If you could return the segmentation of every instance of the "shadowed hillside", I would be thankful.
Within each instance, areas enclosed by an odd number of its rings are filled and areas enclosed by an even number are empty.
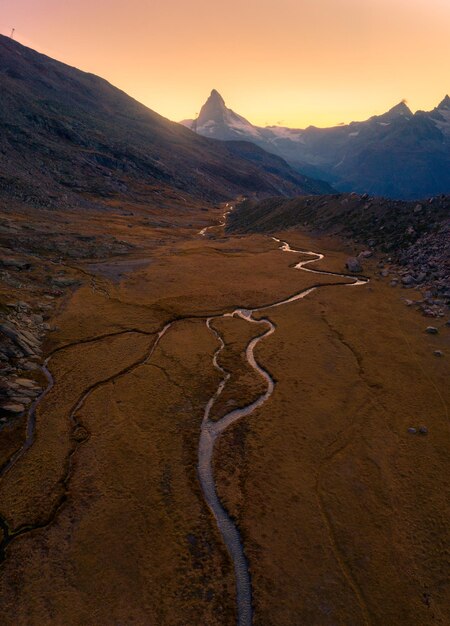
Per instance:
[[[242,194],[252,195],[317,193],[330,188],[297,173],[280,158],[266,153],[261,149],[244,143],[228,145],[200,137],[189,130],[158,115],[99,77],[79,71],[27,48],[6,37],[0,37],[0,195],[3,200],[13,199],[37,206],[72,206],[116,198],[132,201],[159,200],[187,194],[200,199],[216,201]]]
[[[420,203],[390,200],[351,193],[290,199],[270,198],[259,201],[247,200],[239,204],[228,220],[227,230],[231,233],[275,232],[296,227],[342,235],[371,248],[380,250],[405,267],[404,286],[411,287],[416,285],[429,286],[432,294],[450,301],[450,262],[448,242],[450,237],[450,197],[444,196],[429,199]]]

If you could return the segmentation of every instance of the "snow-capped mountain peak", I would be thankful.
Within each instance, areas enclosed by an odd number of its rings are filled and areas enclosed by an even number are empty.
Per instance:
[[[204,136],[208,136],[223,140],[254,140],[260,138],[260,134],[259,130],[243,117],[226,107],[225,101],[217,90],[213,89],[209,97],[201,109],[197,120],[186,120],[182,123]]]
[[[196,121],[185,122],[186,126],[202,135],[216,139],[249,141],[283,158],[303,174],[330,182],[336,189],[344,191],[351,190],[393,197],[413,199],[447,192],[450,188],[450,99],[448,94],[433,111],[419,111],[414,114],[403,100],[383,114],[372,116],[367,120],[325,128],[311,126],[305,129],[295,129],[278,126],[258,127],[228,108],[218,91],[213,90]]]

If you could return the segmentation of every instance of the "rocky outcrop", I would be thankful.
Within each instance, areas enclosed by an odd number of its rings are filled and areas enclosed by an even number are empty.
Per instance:
[[[273,232],[295,227],[310,231],[332,233],[351,240],[352,245],[364,246],[358,256],[359,264],[376,251],[380,259],[379,266],[381,278],[388,278],[392,287],[400,287],[404,289],[419,288],[423,294],[423,300],[417,305],[427,317],[442,317],[450,300],[450,252],[448,243],[450,239],[450,196],[441,196],[425,200],[420,203],[396,201],[352,193],[313,197],[301,197],[290,200],[275,198],[259,201],[247,200],[238,205],[228,218],[227,232]]]
[[[39,384],[32,378],[39,369],[42,358],[42,341],[50,326],[44,320],[49,308],[46,304],[39,305],[35,308],[41,312],[36,313],[26,302],[21,301],[6,304],[7,312],[0,323],[0,424],[5,423],[9,418],[21,415],[41,392]]]

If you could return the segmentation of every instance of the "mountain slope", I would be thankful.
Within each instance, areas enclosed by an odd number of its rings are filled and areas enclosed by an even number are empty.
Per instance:
[[[326,180],[339,190],[363,192],[402,199],[411,199],[450,192],[450,100],[448,96],[431,112],[419,111],[414,115],[403,101],[384,114],[372,117],[368,120],[330,128],[292,129],[274,126],[263,128],[255,126],[227,107],[219,94],[213,91],[197,120],[185,120],[184,124],[203,135],[223,139],[245,139],[253,142],[266,150],[279,155],[305,174]]]
[[[258,201],[249,199],[240,203],[227,219],[227,231],[231,233],[278,232],[293,228],[338,234],[388,254],[389,262],[393,260],[406,268],[405,275],[411,277],[403,283],[405,287],[420,286],[429,288],[431,294],[443,300],[432,304],[441,305],[450,302],[450,253],[448,244],[450,233],[450,196],[441,196],[421,203],[370,197],[353,193],[289,199],[281,198],[269,198]],[[424,302],[426,310],[431,302]]]
[[[252,146],[244,149],[201,137],[153,112],[104,80],[58,62],[23,46],[7,37],[0,36],[0,198],[18,200],[41,206],[89,203],[125,197],[145,201],[187,194],[199,199],[215,201],[242,195],[313,193],[327,187],[301,176],[279,158],[268,155],[261,156],[261,150]],[[243,152],[252,153],[252,157],[242,156]]]

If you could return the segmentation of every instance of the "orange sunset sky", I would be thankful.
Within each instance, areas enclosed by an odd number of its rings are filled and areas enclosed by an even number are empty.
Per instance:
[[[280,123],[292,127],[312,125],[324,126],[361,119],[383,112],[405,97],[412,109],[432,109],[450,90],[450,0],[228,0],[222,2],[215,0],[0,0],[0,32],[7,35],[16,27],[15,38],[22,43],[67,63],[102,76],[157,112],[176,121],[195,115],[213,87],[219,90],[230,107],[259,125]]]

